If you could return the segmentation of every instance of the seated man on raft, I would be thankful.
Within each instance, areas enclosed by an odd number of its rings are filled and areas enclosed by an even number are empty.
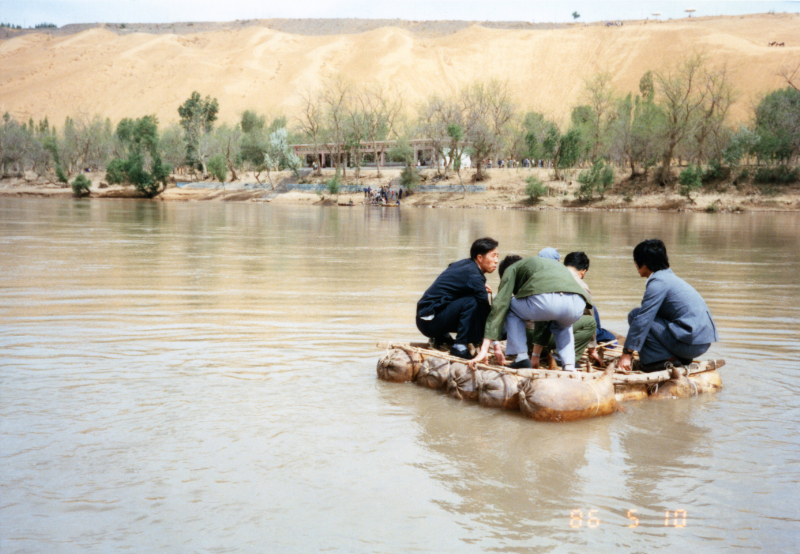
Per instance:
[[[503,261],[503,275],[486,324],[483,343],[479,354],[470,361],[470,365],[486,360],[489,348],[493,341],[500,340],[504,325],[507,335],[506,356],[514,359],[511,368],[532,368],[531,361],[528,357],[526,322],[548,321],[564,370],[575,371],[574,339],[572,325],[581,318],[587,305],[591,308],[591,297],[576,281],[567,268],[555,260],[542,257],[532,257],[517,261],[510,256]],[[496,354],[501,364],[505,358]]]
[[[470,258],[451,263],[426,291],[417,304],[416,324],[422,334],[432,339],[434,347],[438,348],[444,345],[450,345],[450,354],[467,359],[471,357],[467,345],[471,343],[476,347],[482,340],[487,317],[490,311],[488,294],[492,291],[486,280],[485,274],[494,272],[498,263],[498,242],[491,238],[487,237],[476,240],[471,246]],[[456,333],[455,341],[451,338],[450,333]]]
[[[668,362],[686,365],[709,349],[711,343],[720,340],[715,323],[704,300],[693,287],[675,275],[670,268],[666,248],[662,240],[652,239],[640,243],[634,248],[633,257],[639,275],[647,280],[645,293],[640,307],[634,309],[628,314],[629,328],[619,366],[621,370],[630,371],[632,367],[632,353],[638,350],[640,365],[634,368],[646,372],[663,370]]]
[[[579,361],[588,347],[588,354],[600,367],[604,367],[604,362],[597,352],[597,343],[598,328],[596,319],[595,308],[587,306],[582,317],[572,326],[575,345],[575,359]],[[549,322],[536,322],[533,326],[528,325],[527,331],[529,352],[532,353],[531,361],[534,368],[539,366],[540,356],[545,348],[550,354],[556,351],[554,338],[549,328]],[[591,292],[584,279],[590,264],[588,256],[583,252],[571,252],[564,259],[564,265],[570,272],[577,283],[591,296]],[[551,248],[540,252],[539,257],[547,250],[558,252]]]

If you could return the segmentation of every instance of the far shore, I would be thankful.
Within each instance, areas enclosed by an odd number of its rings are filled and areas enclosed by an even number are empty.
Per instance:
[[[423,184],[458,192],[404,192],[400,207],[435,208],[607,211],[624,210],[650,210],[684,212],[747,212],[800,211],[800,182],[789,185],[758,185],[751,182],[743,183],[720,182],[710,184],[689,199],[679,194],[677,185],[662,187],[640,176],[632,180],[628,173],[617,173],[617,182],[603,197],[584,202],[574,197],[579,185],[576,181],[578,170],[564,171],[565,180],[554,180],[551,169],[495,169],[486,170],[488,179],[476,183],[473,179],[474,170],[461,171],[461,179],[451,171],[446,180],[436,179],[436,170],[422,170]],[[145,199],[131,186],[104,184],[104,173],[86,173],[92,184],[90,198],[127,198],[171,202],[211,201],[317,205],[362,205],[370,203],[363,193],[343,192],[333,195],[326,191],[314,192],[287,191],[297,180],[290,171],[271,173],[272,185],[265,174],[239,173],[237,181],[214,185],[209,180],[193,182],[189,175],[174,174],[167,189],[152,199]],[[21,177],[0,179],[0,197],[72,198],[71,187],[31,174]],[[374,168],[363,169],[357,183],[350,169],[345,184],[376,189],[386,185],[399,191],[399,168],[383,168],[379,179]],[[526,177],[534,174],[547,186],[549,193],[534,203],[525,194]],[[325,182],[333,177],[333,171],[327,168],[321,176],[312,176],[306,169],[302,180],[323,190]],[[465,185],[483,185],[486,192],[469,192],[465,195],[460,190],[462,181]],[[192,181],[192,188],[176,185]]]

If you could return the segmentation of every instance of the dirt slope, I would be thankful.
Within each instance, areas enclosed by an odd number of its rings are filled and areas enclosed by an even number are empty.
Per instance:
[[[526,109],[537,109],[565,121],[572,106],[579,102],[583,78],[602,69],[611,70],[618,92],[636,91],[641,74],[700,47],[715,64],[727,64],[740,98],[732,114],[738,121],[747,118],[751,102],[764,92],[783,85],[777,71],[800,60],[800,14],[763,14],[737,17],[695,18],[664,22],[627,22],[621,27],[578,25],[555,28],[490,28],[474,25],[465,28],[445,21],[440,30],[428,23],[420,33],[408,26],[372,28],[352,34],[314,34],[314,20],[292,26],[293,33],[282,32],[267,24],[205,26],[209,29],[194,34],[184,25],[179,33],[160,27],[157,32],[134,32],[98,27],[71,33],[28,32],[0,40],[0,110],[22,119],[45,117],[60,125],[65,116],[100,114],[114,119],[155,113],[163,124],[177,120],[177,108],[193,90],[219,98],[221,121],[233,121],[248,107],[272,114],[294,115],[300,91],[318,86],[323,76],[340,75],[358,84],[376,81],[394,86],[410,108],[432,93],[454,90],[477,79],[506,78],[519,104]],[[766,46],[772,40],[786,42],[783,48]]]

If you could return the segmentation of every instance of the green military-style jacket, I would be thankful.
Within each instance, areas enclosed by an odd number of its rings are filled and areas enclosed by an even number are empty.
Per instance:
[[[494,299],[491,311],[488,317],[485,329],[484,338],[494,340],[500,340],[505,320],[509,310],[512,296],[520,299],[539,294],[563,292],[582,295],[591,308],[592,303],[591,296],[578,284],[573,276],[565,266],[557,261],[539,257],[531,257],[519,261],[506,269],[500,283],[498,292]]]

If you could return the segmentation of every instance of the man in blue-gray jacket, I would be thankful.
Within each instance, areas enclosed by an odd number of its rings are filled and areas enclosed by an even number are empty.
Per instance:
[[[436,347],[446,345],[451,346],[450,354],[464,358],[471,358],[467,344],[481,345],[486,321],[491,308],[488,295],[492,291],[486,282],[485,274],[494,272],[498,264],[498,242],[491,238],[486,237],[473,242],[470,251],[470,258],[452,263],[434,282],[426,291],[417,304],[416,324],[422,334],[432,339]],[[450,333],[457,333],[454,342]]]
[[[646,289],[641,306],[631,311],[628,317],[630,326],[619,365],[620,370],[631,371],[632,351],[638,351],[641,371],[650,372],[664,369],[666,363],[687,364],[707,351],[712,343],[719,340],[715,323],[704,300],[693,287],[675,275],[670,268],[665,245],[660,239],[650,239],[642,242],[635,247],[633,257],[640,276],[647,279]]]

